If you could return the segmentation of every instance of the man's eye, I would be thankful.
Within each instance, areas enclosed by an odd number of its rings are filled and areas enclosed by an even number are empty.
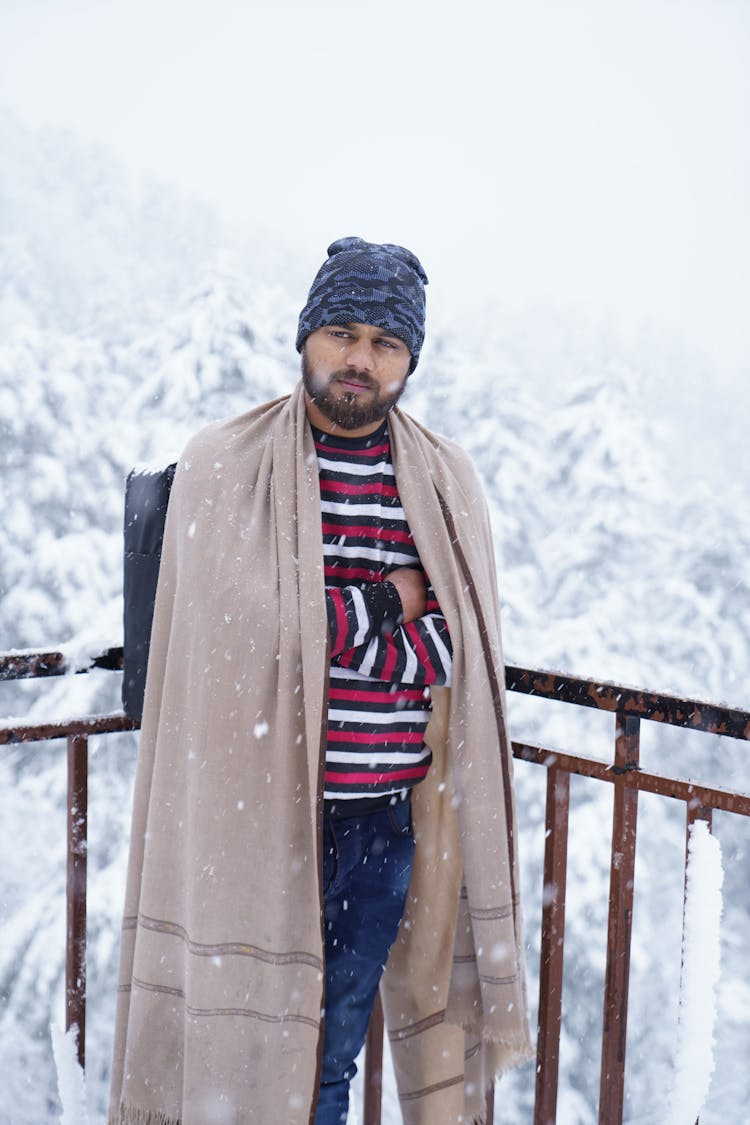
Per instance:
[[[397,349],[398,345],[392,341],[384,339],[382,339],[378,342],[384,347],[392,349]]]
[[[347,331],[342,329],[335,330],[330,330],[329,334],[337,338],[343,338],[345,339],[350,338],[351,334]]]

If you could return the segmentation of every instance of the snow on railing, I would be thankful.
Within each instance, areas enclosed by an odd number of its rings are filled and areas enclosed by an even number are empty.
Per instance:
[[[78,1027],[74,1024],[65,1032],[53,1024],[50,1030],[57,1078],[58,1092],[62,1108],[60,1125],[87,1125],[88,1117],[86,1099],[86,1088],[84,1071],[78,1059]]]
[[[683,1125],[697,1121],[707,1098],[711,1075],[714,1069],[714,1029],[716,1017],[716,991],[720,970],[720,925],[722,906],[723,867],[719,841],[711,835],[708,823],[703,819],[691,824],[689,832],[684,919],[682,975],[681,979],[677,1057],[667,1125]]]

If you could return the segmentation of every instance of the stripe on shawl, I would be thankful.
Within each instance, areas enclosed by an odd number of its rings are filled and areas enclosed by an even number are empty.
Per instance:
[[[464,1083],[464,1073],[459,1075],[409,1093],[399,1094],[399,1102],[406,1102],[419,1099],[453,1086]]]
[[[511,984],[518,979],[518,974],[514,973],[509,976],[503,977],[495,977],[479,974],[479,980],[487,984],[497,986],[502,986]]]
[[[397,1042],[412,1037],[444,1022],[445,1018],[446,1010],[442,1009],[412,1024],[403,1026],[404,1027],[389,1030],[389,1042]]]
[[[138,914],[138,924],[146,930],[180,938],[184,943],[190,953],[199,956],[221,956],[228,955],[247,956],[274,965],[281,965],[298,963],[306,964],[322,972],[323,964],[322,959],[313,954],[301,951],[277,952],[240,942],[230,942],[210,944],[199,943],[189,938],[187,931],[179,924],[165,920],[152,918],[143,914]]]
[[[520,905],[520,897],[517,893],[513,899],[511,904],[496,907],[480,908],[476,908],[466,907],[470,916],[478,921],[487,920],[495,920],[509,917],[514,910]],[[460,890],[459,899],[468,901],[468,892],[464,885]]]
[[[511,916],[514,912],[514,904],[512,903],[504,906],[487,908],[473,908],[469,907],[469,916],[479,921],[486,920],[499,920]]]
[[[288,1022],[293,1022],[306,1024],[318,1030],[320,1021],[306,1015],[291,1013],[271,1014],[243,1008],[198,1008],[185,1003],[185,1010],[189,1015],[197,1017],[225,1016],[249,1018],[276,1024],[282,1024]],[[133,985],[142,990],[175,997],[185,1000],[185,994],[184,990],[177,988],[144,981],[134,976]]]

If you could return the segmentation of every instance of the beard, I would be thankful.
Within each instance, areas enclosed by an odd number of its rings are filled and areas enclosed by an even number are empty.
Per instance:
[[[329,421],[345,430],[356,430],[384,419],[397,403],[405,388],[407,375],[394,392],[384,393],[377,382],[366,373],[349,370],[336,371],[328,374],[313,369],[303,348],[302,357],[302,375],[304,387],[313,402]],[[338,384],[352,377],[366,389],[359,393],[342,390]]]

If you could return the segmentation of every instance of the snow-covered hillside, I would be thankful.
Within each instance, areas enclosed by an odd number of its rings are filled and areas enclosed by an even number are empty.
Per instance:
[[[228,258],[208,217],[157,196],[134,201],[104,157],[73,150],[58,137],[35,137],[0,118],[0,145],[7,174],[0,183],[0,443],[2,538],[0,545],[0,649],[70,643],[78,651],[120,641],[122,492],[125,475],[135,462],[175,459],[187,436],[205,422],[289,391],[298,375],[293,339],[302,294],[270,288],[252,256]],[[529,324],[509,322],[484,334],[435,324],[403,406],[471,451],[485,482],[495,527],[508,660],[748,705],[750,661],[749,515],[722,496],[676,495],[666,463],[669,438],[649,407],[648,358],[590,349],[584,341],[558,356],[554,388],[538,375]],[[49,1024],[63,1020],[65,796],[64,745],[5,748],[0,758],[2,791],[0,901],[0,1125],[35,1125],[58,1118]],[[628,1075],[628,1121],[661,1122],[675,1055],[684,843],[682,811],[666,801],[642,799]],[[561,1122],[596,1121],[611,797],[593,783],[573,784]],[[88,1084],[92,1121],[103,1120],[135,739],[120,735],[92,740],[90,787]],[[750,982],[743,952],[750,915],[745,898],[750,872],[749,826],[716,817],[727,867],[716,1074],[703,1123],[749,1118]],[[0,685],[0,714],[63,715],[117,707],[118,677],[104,672],[38,685]],[[513,735],[608,755],[614,735],[614,719],[555,704],[512,699]],[[718,740],[655,733],[647,738],[648,763],[747,788],[746,754]],[[543,833],[543,770],[518,765],[530,971],[535,980]],[[498,1121],[529,1122],[534,1081],[533,1066],[505,1081],[498,1096]]]

